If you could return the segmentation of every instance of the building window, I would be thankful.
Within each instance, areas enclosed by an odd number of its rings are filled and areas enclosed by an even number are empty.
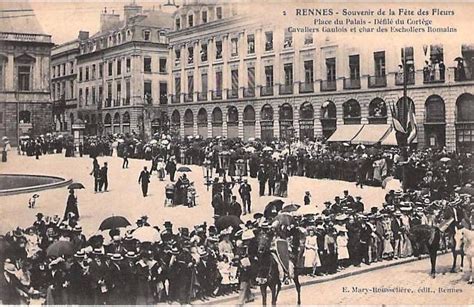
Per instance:
[[[179,77],[175,77],[175,95],[179,102],[179,97],[181,93],[181,78]]]
[[[293,83],[293,64],[291,63],[286,63],[288,64],[284,64],[284,69],[285,85],[292,85]]]
[[[103,102],[103,87],[101,86],[99,86],[98,91],[98,98],[99,106],[101,106]]]
[[[17,67],[18,71],[18,90],[21,91],[29,91],[31,88],[31,66],[27,65],[21,65]]]
[[[181,21],[179,17],[175,20],[175,28],[176,30],[180,30],[181,26]]]
[[[108,63],[108,76],[112,76],[113,74],[113,63],[114,62],[110,61]]]
[[[26,111],[20,111],[19,114],[19,122],[22,123],[31,123],[31,113],[32,112],[24,110]]]
[[[293,38],[292,33],[287,29],[289,28],[285,28],[284,37],[284,48],[291,48],[293,45]]]
[[[175,65],[179,65],[181,57],[180,49],[175,49]]]
[[[99,65],[99,78],[103,78],[103,69],[104,65],[105,64],[101,63]]]
[[[238,38],[232,38],[231,41],[231,56],[237,56],[238,54]]]
[[[149,57],[144,57],[144,72],[147,73],[151,73],[152,70],[151,65],[151,58]]]
[[[191,64],[194,62],[194,48],[191,46],[189,46],[188,49],[188,62],[186,63]]]
[[[304,40],[304,45],[309,45],[313,44],[313,34],[311,33],[305,33]]]
[[[0,112],[0,124],[3,124],[4,123],[3,116],[4,118],[3,113],[4,112]]]
[[[2,63],[0,63],[0,90],[3,90],[4,88],[5,79],[4,74],[4,64]]]
[[[377,52],[374,52],[374,56],[375,76],[377,77],[381,77],[385,76],[386,72],[385,67],[385,51],[381,51]]]
[[[208,90],[208,76],[207,72],[205,72],[201,74],[201,92],[205,94],[207,94]]]
[[[233,96],[237,96],[238,95],[239,81],[239,71],[236,69],[235,69],[231,71],[231,84],[232,94]]]
[[[90,88],[86,87],[85,92],[85,104],[87,107],[89,100],[89,89]]]
[[[74,81],[72,80],[70,81],[69,82],[70,93],[69,97],[70,99],[74,99],[75,95],[74,94]]]
[[[130,89],[131,83],[130,85],[130,80],[127,80],[126,83],[126,92],[124,105],[130,105],[130,93],[131,87]]]
[[[131,70],[131,58],[126,58],[126,71],[128,74]]]
[[[161,82],[160,81],[159,86],[160,104],[167,104],[167,95],[168,97],[167,90],[167,83],[165,82]]]
[[[273,86],[273,66],[271,65],[267,65],[269,66],[265,66],[265,84],[268,88],[269,87]]]
[[[91,102],[92,104],[96,104],[96,91],[95,87],[92,87],[91,90]]]
[[[79,106],[82,106],[83,102],[83,90],[81,89],[79,89]]]
[[[247,70],[248,84],[248,88],[251,89],[255,89],[255,68],[253,67],[249,67]]]
[[[336,79],[336,58],[327,58],[326,61],[326,67],[327,81],[335,81]]]
[[[265,32],[265,51],[269,51],[273,50],[273,32],[269,31],[267,32]]]
[[[151,32],[148,30],[146,30],[142,33],[144,33],[144,39],[145,41],[149,41],[150,39]]]
[[[254,34],[249,34],[247,37],[247,53],[250,54],[254,54],[255,52],[255,38]]]
[[[202,42],[201,47],[200,53],[201,59],[202,62],[206,62],[208,59],[208,57],[207,44],[203,43]]]
[[[193,14],[189,14],[191,15],[188,15],[188,25],[189,27],[193,27],[194,24],[193,23],[194,20],[193,19],[194,15],[193,17]]]
[[[193,94],[194,90],[194,80],[193,75],[190,75],[186,78],[188,78],[188,94],[191,95]]]
[[[216,10],[216,19],[218,20],[222,19],[223,15],[222,17],[222,7],[217,7]]]
[[[121,75],[122,66],[122,62],[119,58],[117,61],[117,68],[116,66],[117,71],[117,75]]]
[[[92,65],[91,74],[91,78],[93,81],[96,77],[96,65],[94,64]]]
[[[145,103],[150,104],[152,104],[152,82],[150,81],[145,81],[144,84],[144,95]]]
[[[208,19],[208,14],[207,10],[205,10],[201,12],[202,22],[203,23],[207,23]]]
[[[217,71],[216,74],[216,92],[221,93],[222,91],[223,80],[222,75],[222,71]]]
[[[79,82],[82,82],[83,80],[83,69],[81,66],[79,69]]]
[[[216,41],[216,59],[222,59],[222,41]]]
[[[89,68],[88,65],[85,69],[85,81],[89,81]]]
[[[350,56],[349,57],[349,63],[350,79],[352,80],[356,80],[360,78],[360,59],[359,55],[352,55]]]
[[[106,105],[104,106],[109,107],[111,106],[112,96],[113,92],[112,94],[112,83],[108,83],[107,88],[107,98]]]
[[[121,82],[117,83],[116,88],[116,100],[114,102],[114,106],[120,106],[121,98],[121,83],[119,83]]]
[[[304,61],[305,81],[306,84],[313,83],[314,79],[314,75],[313,60],[306,60],[308,61]]]
[[[166,58],[160,58],[159,61],[159,72],[161,73],[165,73],[167,72],[166,65],[167,63]]]

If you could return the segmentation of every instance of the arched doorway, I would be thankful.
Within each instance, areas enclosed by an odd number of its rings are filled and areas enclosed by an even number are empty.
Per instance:
[[[424,124],[425,144],[426,147],[443,147],[445,144],[445,105],[444,101],[440,96],[436,95],[432,95],[427,98],[425,105],[425,120]]]
[[[474,152],[474,96],[469,93],[465,93],[458,97],[456,104],[456,146],[458,151],[463,152]]]
[[[114,135],[116,133],[120,133],[120,115],[118,112],[114,114],[113,125],[113,131]]]
[[[267,104],[262,107],[261,112],[260,120],[261,130],[261,139],[264,141],[271,141],[274,137],[274,133],[273,112],[273,108],[268,104]]]
[[[300,131],[299,135],[301,140],[310,139],[308,140],[313,140],[314,138],[314,110],[312,104],[309,102],[304,102],[301,106],[299,112],[300,112],[299,121],[299,127]]]
[[[344,124],[360,124],[361,122],[361,112],[360,105],[358,101],[354,99],[350,99],[343,104],[343,116]]]
[[[112,133],[112,119],[110,113],[107,113],[104,118],[104,132],[106,136]]]
[[[193,127],[194,127],[194,123],[193,112],[190,110],[192,109],[187,109],[184,114],[184,136],[192,136],[194,132]]]
[[[130,133],[130,116],[129,112],[125,112],[122,117],[122,132],[125,134]]]
[[[198,111],[197,119],[198,129],[198,135],[206,139],[208,135],[208,117],[206,109],[202,108]]]
[[[227,133],[227,138],[238,138],[239,134],[238,133],[238,123],[239,119],[238,112],[237,108],[234,106],[230,106],[228,109]]]
[[[328,138],[333,134],[336,129],[337,125],[337,114],[336,107],[334,103],[334,102],[328,100],[322,104],[321,109],[320,119],[322,127],[322,131],[324,138]]]
[[[386,104],[384,100],[380,98],[375,98],[370,102],[369,107],[369,116],[368,118],[369,124],[387,124],[387,109]]]
[[[222,136],[222,132],[223,116],[221,109],[219,107],[215,107],[212,113],[212,137]]]
[[[171,117],[171,134],[177,136],[181,135],[180,134],[180,115],[178,110],[174,110]]]
[[[279,112],[280,137],[281,138],[279,139],[286,140],[290,139],[294,137],[293,118],[293,110],[291,105],[287,103],[285,103],[280,107]]]
[[[244,124],[243,135],[244,141],[248,141],[251,138],[255,138],[255,112],[254,108],[250,105],[247,105],[244,110],[243,115],[243,126]]]

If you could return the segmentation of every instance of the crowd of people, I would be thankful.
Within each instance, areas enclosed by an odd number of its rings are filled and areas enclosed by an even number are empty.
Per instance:
[[[40,212],[30,228],[11,230],[3,239],[4,272],[8,287],[5,303],[18,304],[41,298],[49,304],[148,304],[177,302],[187,304],[196,299],[205,301],[212,297],[240,290],[239,302],[243,304],[254,299],[251,290],[269,271],[258,250],[257,237],[263,232],[288,243],[289,259],[279,259],[282,279],[286,280],[292,274],[286,261],[291,261],[300,273],[315,276],[334,274],[351,266],[357,267],[377,262],[419,255],[425,252],[409,231],[417,224],[436,226],[442,230],[441,248],[445,250],[451,246],[449,241],[455,226],[472,228],[473,218],[471,196],[463,191],[473,184],[472,157],[468,154],[449,153],[444,149],[411,150],[405,153],[396,148],[365,148],[361,146],[328,145],[317,142],[293,143],[274,142],[269,144],[257,141],[247,143],[231,140],[188,140],[178,143],[161,136],[157,142],[145,144],[142,158],[151,160],[153,170],[173,181],[177,163],[209,165],[218,177],[208,182],[212,189],[211,205],[214,210],[214,224],[200,223],[192,229],[181,227],[176,231],[171,221],[152,226],[146,217],[136,220],[136,226],[110,228],[87,238],[83,235],[73,189],[69,197],[65,216],[44,217]],[[309,191],[302,195],[303,205],[285,204],[281,200],[287,196],[288,182],[292,176],[301,176],[355,181],[357,185],[382,184],[388,176],[401,179],[403,189],[387,191],[383,204],[364,204],[363,199],[346,191],[324,203],[324,210],[318,214]],[[263,212],[253,212],[250,186],[246,176],[258,178],[260,195],[278,195],[280,202],[270,202]],[[124,167],[128,167],[128,157],[136,157],[139,141],[113,141],[103,140],[124,159]],[[104,150],[91,149],[98,144],[85,142],[83,150],[95,158]],[[99,192],[104,169],[95,161],[91,176],[97,174]],[[140,175],[139,184],[149,180],[150,172],[145,168]],[[152,240],[138,236],[142,232],[152,233]],[[177,180],[186,185],[186,175]],[[174,164],[171,171],[167,165],[171,160]]]

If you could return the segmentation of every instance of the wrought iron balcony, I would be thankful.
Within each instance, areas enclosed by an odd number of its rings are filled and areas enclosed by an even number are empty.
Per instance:
[[[271,85],[269,86],[262,86],[261,88],[260,95],[263,96],[270,96],[274,95],[273,86]]]
[[[232,89],[227,89],[227,98],[229,99],[233,99],[238,98],[239,94],[238,96],[238,89],[234,88]]]
[[[249,97],[255,97],[255,87],[250,87],[248,88],[244,88],[244,94],[243,92],[244,97],[248,98]]]
[[[280,84],[279,87],[279,93],[280,95],[291,94],[293,93],[293,85],[291,84]]]
[[[423,77],[423,81],[425,84],[436,83],[441,83],[445,82],[445,69],[441,70],[439,69],[435,69],[431,71],[428,71],[430,70],[424,71]]]
[[[455,81],[460,82],[465,81],[469,81],[474,80],[474,75],[471,70],[471,69],[464,67],[462,68],[455,68],[455,72],[454,77],[455,77]]]
[[[222,100],[222,90],[214,90],[216,91],[212,91],[212,100]]]
[[[177,95],[171,95],[171,103],[180,103],[180,93],[175,94]]]
[[[398,73],[398,71],[395,75],[395,84],[398,85],[403,85],[404,83],[404,77],[403,73]],[[407,85],[414,85],[415,83],[415,74],[412,70],[412,72],[408,72],[407,77]]]
[[[321,80],[320,86],[320,90],[323,92],[324,91],[336,91],[337,87],[336,80]]]
[[[208,96],[207,93],[207,91],[203,91],[205,92],[199,92],[198,95],[198,101],[206,101]]]
[[[386,75],[382,75],[380,76],[369,76],[368,79],[368,87],[371,88],[386,87],[387,85],[387,80]]]
[[[309,83],[306,83],[304,82],[299,84],[299,92],[302,93],[313,93],[314,91],[314,84],[313,82]]]
[[[185,94],[184,99],[185,102],[193,102],[193,92]]]
[[[360,78],[344,78],[344,89],[361,89]]]

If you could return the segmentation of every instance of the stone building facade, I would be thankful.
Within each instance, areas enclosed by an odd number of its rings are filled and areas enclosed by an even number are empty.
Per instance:
[[[446,146],[450,149],[472,150],[474,143],[474,119],[473,44],[453,40],[441,41],[382,41],[372,44],[356,43],[350,39],[341,40],[311,33],[293,33],[276,22],[242,13],[242,6],[217,1],[213,4],[190,1],[179,8],[174,15],[174,31],[169,34],[170,66],[169,74],[170,94],[166,109],[171,121],[170,128],[179,136],[199,135],[205,138],[217,136],[270,139],[275,138],[302,138],[328,137],[340,126],[358,124],[391,124],[390,105],[399,106],[403,96],[403,70],[400,65],[405,62],[407,74],[407,98],[414,103],[418,131],[417,142],[419,147]]]
[[[0,21],[0,138],[8,137],[12,146],[17,146],[19,137],[25,134],[34,135],[42,135],[52,130],[52,106],[50,98],[50,57],[52,45],[51,36],[44,33],[33,12],[26,3],[15,4],[15,9],[29,10],[31,13],[26,16],[17,11],[13,12],[8,10],[2,11]]]

